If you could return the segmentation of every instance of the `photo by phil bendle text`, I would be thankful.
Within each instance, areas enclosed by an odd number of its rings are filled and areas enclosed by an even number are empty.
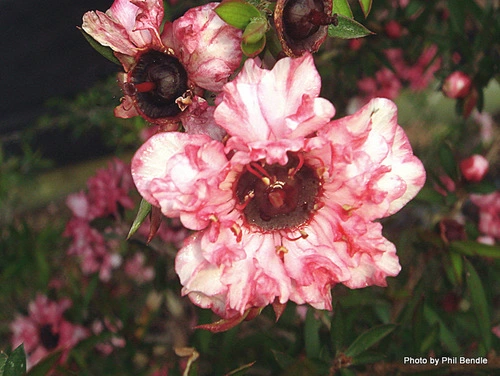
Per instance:
[[[488,359],[484,357],[468,358],[470,357],[447,357],[435,358],[431,357],[428,359],[424,357],[404,357],[404,364],[410,364],[419,365],[432,364],[437,366],[440,364],[445,365],[462,364],[478,365],[483,364],[483,365],[488,363]]]

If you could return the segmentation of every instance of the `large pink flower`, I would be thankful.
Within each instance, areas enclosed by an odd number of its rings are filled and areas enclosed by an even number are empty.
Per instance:
[[[373,221],[395,213],[415,196],[424,183],[426,173],[421,163],[414,155],[405,133],[397,123],[395,104],[387,99],[374,99],[352,116],[332,121],[334,106],[325,99],[319,97],[321,82],[311,54],[295,59],[285,58],[278,61],[272,70],[260,69],[254,60],[248,60],[239,75],[224,87],[221,100],[214,113],[215,121],[228,132],[225,144],[200,134],[164,133],[152,137],[139,149],[132,161],[132,175],[141,195],[168,216],[178,216],[186,227],[198,231],[188,239],[176,257],[176,269],[183,287],[183,293],[199,306],[212,309],[221,316],[228,319],[242,315],[251,308],[260,308],[272,303],[283,304],[290,300],[300,304],[307,303],[319,309],[331,309],[331,287],[338,283],[357,288],[373,285],[386,286],[386,276],[396,276],[400,269],[394,245],[382,236],[382,224]]]
[[[29,304],[29,316],[18,316],[10,325],[11,329],[13,333],[12,342],[13,347],[18,347],[22,342],[28,357],[27,362],[28,369],[38,362],[49,353],[57,349],[63,349],[62,362],[66,359],[70,349],[76,345],[79,341],[87,337],[89,334],[87,330],[81,326],[75,325],[64,319],[63,314],[71,305],[71,301],[67,299],[59,301],[49,301],[47,297],[43,295],[38,295],[35,300]]]
[[[241,31],[223,22],[213,10],[219,3],[211,3],[190,9],[181,17],[173,22],[167,22],[161,31],[163,16],[163,0],[115,0],[110,9],[105,13],[98,11],[87,12],[83,17],[82,29],[101,44],[111,48],[124,67],[125,73],[118,76],[125,96],[121,104],[115,111],[115,116],[127,118],[139,115],[153,123],[161,125],[173,125],[182,115],[184,110],[194,102],[194,108],[199,103],[204,103],[203,99],[197,96],[201,90],[220,91],[223,85],[239,65],[241,58]]]

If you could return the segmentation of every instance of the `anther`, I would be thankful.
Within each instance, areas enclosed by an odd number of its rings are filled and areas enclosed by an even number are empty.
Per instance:
[[[298,153],[298,155],[297,155],[299,159],[298,163],[296,167],[289,170],[288,172],[288,176],[289,178],[293,178],[298,171],[300,171],[300,170],[304,164],[304,155],[303,157],[302,153]]]

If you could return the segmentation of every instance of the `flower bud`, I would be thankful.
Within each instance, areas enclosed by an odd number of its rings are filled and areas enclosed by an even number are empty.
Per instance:
[[[465,179],[471,182],[478,182],[482,180],[488,171],[489,167],[489,162],[485,157],[476,154],[466,159],[462,160],[459,164],[460,169]]]
[[[389,20],[391,21],[387,22],[384,29],[387,36],[391,39],[396,39],[400,38],[403,32],[403,29],[400,23],[394,20]]]
[[[472,81],[470,77],[466,74],[459,71],[455,71],[448,76],[445,80],[443,84],[442,89],[443,93],[448,97],[455,99],[461,98],[465,98],[469,93],[472,85]]]

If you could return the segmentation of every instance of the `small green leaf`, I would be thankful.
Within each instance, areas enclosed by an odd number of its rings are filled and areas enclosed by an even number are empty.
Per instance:
[[[260,42],[264,37],[265,39],[265,34],[269,28],[267,20],[262,17],[257,18],[253,18],[250,22],[246,27],[242,35],[242,39],[245,44],[254,44]]]
[[[440,340],[445,347],[450,351],[452,355],[456,355],[460,354],[461,349],[456,338],[456,336],[446,325],[439,315],[428,305],[424,305],[424,315],[427,321],[432,325],[436,323],[439,325],[439,336]]]
[[[231,1],[227,1],[222,3],[215,8],[215,12],[219,15],[220,18],[230,25],[240,29],[244,30],[253,18],[257,18],[261,17],[260,11],[252,5],[245,2],[241,0],[233,0]]]
[[[450,253],[449,254],[451,263],[453,271],[453,274],[458,285],[462,285],[463,267],[463,260],[462,256],[456,253],[452,252]]]
[[[396,324],[384,324],[372,328],[363,333],[357,338],[354,341],[345,352],[345,355],[349,357],[356,357],[381,340],[389,334],[396,328]]]
[[[347,0],[337,0],[333,1],[333,12],[331,13],[341,15],[352,19],[353,18],[353,14],[349,4]]]
[[[483,342],[486,349],[489,350],[491,346],[492,339],[491,334],[491,321],[489,312],[489,308],[484,289],[481,281],[476,271],[472,265],[468,260],[465,260],[466,280],[472,303],[472,307],[475,313]]]
[[[241,47],[242,51],[245,55],[246,56],[251,58],[257,56],[264,48],[266,44],[266,38],[264,34],[264,37],[255,43],[248,43],[241,42]]]
[[[422,341],[421,340],[420,348],[419,350],[420,354],[426,354],[436,345],[437,341],[439,338],[439,325],[437,322],[432,325],[430,330],[427,330],[426,334]]]
[[[33,367],[31,368],[27,374],[29,376],[44,376],[49,374],[49,372],[60,358],[61,358],[62,354],[62,349],[51,352],[51,353],[46,356],[38,363]]]
[[[78,28],[81,32],[85,38],[93,48],[103,56],[112,62],[116,64],[121,66],[121,64],[114,54],[112,49],[110,47],[104,46],[102,45],[93,38],[81,28]]]
[[[6,353],[0,352],[0,376],[3,376],[6,362],[7,362],[8,357]]]
[[[5,363],[4,368],[3,376],[20,376],[25,375],[26,371],[26,356],[23,344],[22,344],[12,351],[12,352],[8,357]]]
[[[322,323],[315,317],[313,309],[308,309],[306,316],[304,330],[305,343],[305,347],[306,353],[308,358],[315,358],[319,357],[321,346],[321,341],[319,335],[319,329]]]
[[[439,152],[439,158],[441,165],[446,173],[451,179],[456,180],[458,176],[457,164],[452,150],[449,144],[445,143],[440,146]]]
[[[476,241],[454,241],[450,243],[450,250],[468,256],[478,256],[491,258],[500,259],[500,246],[483,244]]]
[[[143,198],[140,203],[138,211],[136,217],[133,222],[129,232],[127,236],[127,240],[128,239],[137,231],[144,221],[149,213],[150,213],[152,209],[152,205],[145,200]]]
[[[354,20],[349,18],[342,15],[338,15],[338,26],[330,25],[328,27],[328,35],[331,37],[345,39],[351,39],[364,37],[373,33],[364,26]]]
[[[365,17],[366,18],[370,12],[372,5],[372,0],[359,0],[360,5],[362,9],[363,13]]]

